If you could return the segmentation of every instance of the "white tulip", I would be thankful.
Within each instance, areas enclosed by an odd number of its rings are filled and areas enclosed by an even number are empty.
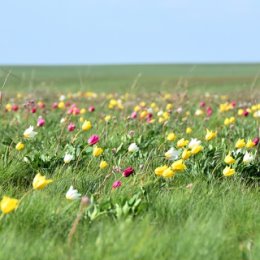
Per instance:
[[[27,138],[31,138],[36,137],[34,136],[38,133],[34,131],[33,132],[34,128],[35,127],[31,126],[25,130],[23,134],[24,137]]]
[[[73,188],[73,186],[70,186],[70,187],[66,194],[66,199],[71,200],[76,200],[80,198],[81,196],[81,194],[77,192],[79,191]]]
[[[166,159],[173,161],[173,160],[177,160],[179,156],[180,152],[180,151],[173,149],[175,148],[170,148],[165,154]]]
[[[128,151],[133,153],[138,151],[139,149],[139,147],[135,144],[137,143],[133,143],[129,145],[128,150]]]
[[[243,158],[243,162],[245,163],[249,163],[253,161],[254,159],[254,155],[250,153],[246,152]]]
[[[191,149],[201,144],[201,141],[195,138],[192,138],[189,143],[188,146],[190,149]]]
[[[74,160],[74,156],[70,154],[65,154],[64,159],[64,163],[68,163],[73,160]]]

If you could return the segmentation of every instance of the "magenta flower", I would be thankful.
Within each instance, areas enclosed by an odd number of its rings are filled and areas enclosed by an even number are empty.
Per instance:
[[[201,107],[205,107],[206,103],[203,101],[200,102],[200,107],[203,108]]]
[[[254,142],[255,146],[257,146],[260,140],[259,137],[257,137],[253,139],[253,144]]]
[[[212,115],[213,111],[211,107],[208,107],[206,112],[208,117],[210,117]]]
[[[243,116],[247,117],[249,114],[249,112],[245,109],[243,112]]]
[[[131,167],[127,167],[127,168],[123,170],[123,175],[124,177],[128,177],[132,174],[134,173],[134,169]]]
[[[18,111],[19,107],[18,105],[14,104],[12,106],[12,111]]]
[[[68,131],[72,132],[73,131],[74,131],[76,127],[75,124],[71,123],[68,125]]]
[[[132,112],[131,117],[132,119],[136,119],[137,117],[137,112],[133,111],[135,112]]]
[[[59,108],[58,107],[58,103],[56,102],[52,104],[52,108],[55,109]]]
[[[37,122],[37,126],[40,127],[44,126],[45,124],[45,120],[41,117],[39,117]]]
[[[37,109],[38,108],[34,107],[31,109],[31,113],[36,113]]]
[[[114,182],[112,186],[113,189],[119,188],[122,184],[121,181],[118,180]]]
[[[98,141],[99,143],[99,136],[97,135],[92,135],[88,140],[88,144],[91,145],[93,145],[97,143]]]
[[[90,106],[88,110],[90,112],[94,112],[95,111],[95,107],[94,106]]]

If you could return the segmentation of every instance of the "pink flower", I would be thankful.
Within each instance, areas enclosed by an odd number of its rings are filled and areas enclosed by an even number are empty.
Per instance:
[[[200,102],[200,107],[205,107],[206,103],[203,101]]]
[[[12,106],[12,111],[18,111],[19,107],[19,106],[15,104],[13,105]]]
[[[245,116],[245,117],[249,115],[249,112],[245,109],[243,112],[243,116]]]
[[[135,112],[132,112],[131,117],[132,119],[136,119],[137,117],[137,112],[133,111]]]
[[[31,113],[36,113],[37,109],[38,108],[34,107],[31,109]]]
[[[231,103],[232,107],[235,107],[236,105],[236,101],[232,101]]]
[[[213,111],[211,107],[208,107],[206,112],[208,117],[210,117],[212,115]]]
[[[88,110],[90,112],[94,112],[95,111],[95,107],[94,106],[90,106]]]
[[[121,181],[118,180],[114,182],[112,186],[113,189],[119,188],[122,184]]]
[[[260,140],[259,137],[257,137],[253,139],[253,144],[254,142],[255,146],[257,146]]]
[[[97,135],[92,135],[88,140],[88,144],[91,145],[93,145],[97,143],[98,141],[99,143],[99,136]]]
[[[45,124],[45,120],[41,117],[39,117],[37,122],[37,126],[40,127],[44,126]]]
[[[123,176],[126,177],[127,177],[134,173],[134,169],[131,167],[127,167],[127,168],[123,170]]]
[[[58,107],[58,103],[56,102],[52,104],[52,108],[55,109],[59,108]]]
[[[68,125],[68,131],[72,132],[73,131],[74,131],[76,127],[75,124],[71,123]]]

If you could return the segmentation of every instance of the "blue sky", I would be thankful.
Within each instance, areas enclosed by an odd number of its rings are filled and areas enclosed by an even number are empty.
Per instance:
[[[129,63],[220,62],[260,62],[260,0],[151,0],[44,0],[7,0],[0,3],[0,28],[1,32],[0,45],[0,64],[94,64]]]

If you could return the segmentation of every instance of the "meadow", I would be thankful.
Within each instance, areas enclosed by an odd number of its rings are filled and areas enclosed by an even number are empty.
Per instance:
[[[67,259],[71,260],[86,259],[148,259],[171,259],[260,260],[260,207],[259,202],[260,154],[260,64],[196,64],[171,65],[65,66],[0,66],[0,259]]]

